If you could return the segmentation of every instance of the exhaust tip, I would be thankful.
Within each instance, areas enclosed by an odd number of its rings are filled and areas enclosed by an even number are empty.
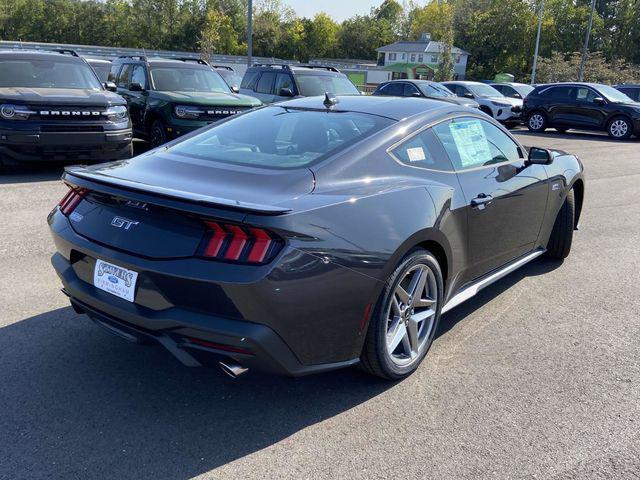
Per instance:
[[[223,372],[232,378],[236,378],[241,375],[247,372],[249,368],[246,368],[236,363],[220,361],[219,364],[220,367]]]

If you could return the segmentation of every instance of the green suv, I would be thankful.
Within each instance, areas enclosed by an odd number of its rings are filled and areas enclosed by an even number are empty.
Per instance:
[[[260,101],[252,97],[234,93],[218,73],[204,60],[151,58],[140,56],[122,56],[113,61],[108,80],[117,84],[117,92],[127,100],[131,119],[135,136],[148,140],[153,148],[208,124],[255,107],[261,105]]]

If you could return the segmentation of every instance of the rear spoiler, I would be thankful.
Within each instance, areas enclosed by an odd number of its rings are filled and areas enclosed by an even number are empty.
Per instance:
[[[179,202],[197,205],[265,215],[280,215],[290,212],[291,208],[245,202],[205,195],[200,195],[189,192],[150,185],[107,176],[91,172],[82,166],[71,166],[65,168],[62,179],[66,183],[87,188],[91,190],[109,194],[118,194],[118,188],[121,195],[123,190],[133,193],[162,198]]]

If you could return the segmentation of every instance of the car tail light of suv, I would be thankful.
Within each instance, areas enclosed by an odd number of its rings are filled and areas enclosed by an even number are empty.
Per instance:
[[[260,228],[236,225],[210,221],[206,221],[207,231],[200,246],[199,251],[202,257],[234,262],[253,264],[264,264],[269,262],[280,250],[283,244],[282,240],[272,233]]]
[[[67,193],[58,204],[62,212],[65,216],[69,216],[87,194],[89,190],[82,188],[75,187],[71,187]]]

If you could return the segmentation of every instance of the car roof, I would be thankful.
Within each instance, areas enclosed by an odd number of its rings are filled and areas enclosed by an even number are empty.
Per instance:
[[[597,83],[585,82],[556,82],[554,83],[549,83],[541,85],[537,88],[543,87],[547,87],[568,86],[585,86],[589,87],[596,88],[604,86],[608,86],[606,85]]]
[[[332,111],[343,112],[351,111],[386,117],[398,121],[412,116],[430,111],[449,111],[457,105],[437,100],[429,100],[424,98],[360,95],[347,95],[335,97],[339,101],[331,109]],[[324,103],[326,97],[320,96],[314,97],[303,97],[275,104],[275,106],[322,110],[328,110]],[[460,107],[461,111],[465,111],[464,107]]]
[[[625,83],[621,84],[614,85],[615,88],[631,87],[632,88],[640,88],[640,83],[632,83],[624,84]]]
[[[85,62],[82,58],[76,55],[68,54],[55,51],[25,50],[0,50],[0,58],[5,60],[9,59],[39,60],[47,59],[71,62]]]
[[[382,83],[386,84],[393,83],[406,82],[420,84],[438,84],[438,82],[428,80],[420,79],[395,79],[393,80],[389,80]]]
[[[475,81],[446,81],[441,83],[446,84],[466,85],[475,85],[480,84],[484,85],[484,83]]]
[[[492,82],[488,84],[491,85],[499,85],[518,86],[529,86],[531,85],[519,82]]]
[[[110,64],[113,62],[110,60],[105,59],[89,58],[85,57],[85,59],[88,63],[103,64]]]
[[[160,57],[150,57],[128,56],[122,56],[113,60],[113,63],[145,63],[154,66],[174,67],[181,68],[196,68],[210,70],[212,69],[208,64],[198,63],[197,59],[182,60],[178,59],[172,59]]]
[[[277,64],[273,64],[271,65],[253,65],[246,70],[249,71],[263,71],[288,72],[295,74],[312,72],[316,75],[337,76],[346,76],[345,74],[336,69],[330,69],[334,67],[328,67],[317,65],[299,65]]]

